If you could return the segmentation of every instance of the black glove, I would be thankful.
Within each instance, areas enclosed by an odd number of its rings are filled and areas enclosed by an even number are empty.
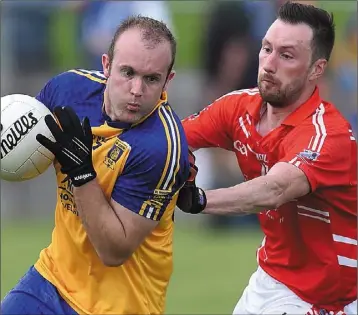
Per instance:
[[[178,197],[177,204],[178,208],[184,212],[193,214],[197,214],[201,212],[205,209],[207,202],[205,192],[200,188],[195,185],[195,180],[198,170],[197,166],[195,164],[195,157],[193,153],[189,150],[190,173],[188,179],[180,191]]]
[[[41,134],[36,135],[37,141],[53,153],[55,157],[61,165],[61,172],[68,175],[75,187],[79,187],[97,177],[92,162],[92,133],[88,117],[84,117],[82,125],[78,117],[71,107],[55,107],[54,113],[60,125],[60,127],[51,115],[45,116],[45,122],[57,142],[53,142]]]

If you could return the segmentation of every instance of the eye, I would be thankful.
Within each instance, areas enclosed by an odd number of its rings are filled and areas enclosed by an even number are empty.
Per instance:
[[[272,50],[268,47],[267,46],[263,46],[262,48],[262,52],[263,51],[267,53],[270,53],[271,51]]]
[[[280,55],[284,58],[284,59],[289,60],[293,58],[291,55],[285,54]]]
[[[128,78],[133,76],[134,74],[134,73],[133,69],[127,68],[122,68],[120,71],[123,76]]]
[[[145,79],[148,83],[154,83],[159,81],[159,78],[156,76],[146,76]]]

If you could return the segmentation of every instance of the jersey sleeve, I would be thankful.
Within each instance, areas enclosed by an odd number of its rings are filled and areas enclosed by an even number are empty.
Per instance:
[[[218,147],[229,150],[233,150],[232,129],[233,124],[232,121],[233,119],[232,110],[235,105],[237,98],[229,95],[225,95],[212,103],[201,111],[186,118],[182,121],[189,146],[195,149],[211,147]]]
[[[55,96],[56,92],[57,94],[58,82],[59,78],[57,77],[53,77],[55,78],[50,79],[35,97],[36,99],[42,103],[43,103],[52,113],[55,106],[54,102]]]
[[[188,147],[182,144],[180,148],[173,146],[169,149],[164,150],[160,148],[161,144],[157,143],[157,148],[153,145],[152,149],[142,148],[132,148],[124,168],[124,172],[119,176],[116,182],[112,193],[112,197],[115,201],[131,211],[152,220],[159,221],[168,207],[175,207],[175,199],[179,190],[184,184],[189,174]]]
[[[42,102],[52,113],[56,105],[57,106],[62,106],[64,101],[66,105],[70,105],[68,100],[75,101],[79,94],[83,97],[85,95],[80,93],[88,93],[88,86],[84,87],[85,82],[87,83],[96,81],[97,82],[103,83],[104,81],[103,77],[99,77],[97,71],[93,71],[77,70],[73,69],[59,74],[50,79],[34,98]],[[90,79],[90,80],[83,81],[84,76]],[[75,86],[79,88],[77,90],[73,88]]]
[[[309,126],[298,127],[285,139],[284,149],[285,153],[280,162],[287,162],[302,170],[305,174],[310,184],[312,192],[321,187],[331,187],[351,184],[353,179],[353,167],[352,158],[356,150],[356,143],[349,132],[349,127],[341,126],[338,128],[326,126],[323,119]]]

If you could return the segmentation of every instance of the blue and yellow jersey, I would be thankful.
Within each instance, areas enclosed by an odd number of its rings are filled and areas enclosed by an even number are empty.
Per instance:
[[[88,314],[159,314],[164,312],[166,292],[172,269],[172,246],[174,210],[179,190],[187,179],[189,173],[188,148],[180,120],[167,102],[167,97],[164,92],[154,111],[139,124],[131,125],[111,121],[103,111],[103,96],[106,80],[102,73],[83,70],[70,70],[51,79],[38,95],[37,99],[44,103],[51,111],[56,106],[72,106],[81,119],[85,116],[89,117],[93,133],[93,161],[99,183],[107,199],[113,198],[118,203],[137,214],[158,222],[157,226],[127,261],[119,267],[107,267],[100,260],[81,223],[73,196],[73,188],[70,181],[64,181],[65,175],[61,173],[59,164],[55,162],[57,178],[57,202],[55,214],[55,227],[53,231],[51,244],[41,252],[35,267],[45,278],[55,285],[62,296],[76,312]]]

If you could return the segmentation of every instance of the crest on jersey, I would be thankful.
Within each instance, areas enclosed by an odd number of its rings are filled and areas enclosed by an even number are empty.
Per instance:
[[[113,170],[116,163],[120,158],[127,148],[127,145],[123,142],[121,140],[117,139],[114,144],[108,152],[104,160],[104,164],[109,168]]]

